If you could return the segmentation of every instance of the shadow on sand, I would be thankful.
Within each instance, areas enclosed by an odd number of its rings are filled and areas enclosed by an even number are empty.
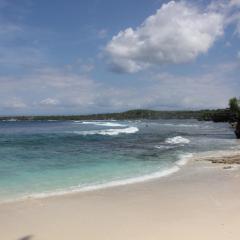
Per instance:
[[[33,239],[33,235],[28,235],[23,237],[22,237],[16,240],[32,240]]]

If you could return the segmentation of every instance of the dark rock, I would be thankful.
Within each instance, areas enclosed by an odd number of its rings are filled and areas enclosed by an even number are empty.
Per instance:
[[[224,166],[223,169],[227,169],[225,170],[230,169],[233,167],[231,166]]]
[[[238,121],[236,126],[235,133],[235,134],[238,139],[240,139],[240,121]]]
[[[224,164],[240,164],[240,156],[238,155],[235,155],[231,156],[225,156],[217,158],[210,159],[206,159],[209,160],[213,163]]]
[[[237,122],[231,122],[230,125],[233,129],[236,129],[237,126]]]

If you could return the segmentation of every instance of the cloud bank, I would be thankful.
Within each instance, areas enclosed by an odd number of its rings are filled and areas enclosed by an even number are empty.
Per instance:
[[[105,49],[112,70],[116,72],[122,72],[133,73],[147,68],[152,65],[173,64],[185,63],[193,60],[202,54],[207,53],[217,39],[223,35],[227,16],[226,15],[233,6],[239,5],[239,0],[232,0],[230,3],[222,2],[222,5],[218,4],[212,4],[203,10],[199,7],[193,5],[183,1],[176,2],[172,1],[161,6],[154,15],[148,17],[137,29],[128,28],[115,35],[107,45]],[[223,7],[225,11],[221,11]]]
[[[1,87],[0,92],[2,99],[0,103],[0,111],[6,114],[28,114],[32,113],[45,114],[59,114],[108,112],[121,111],[138,108],[165,109],[165,110],[180,109],[191,109],[212,108],[225,107],[230,97],[235,96],[239,93],[240,86],[232,74],[236,74],[239,68],[239,63],[235,62],[234,63],[222,64],[213,68],[203,69],[202,74],[189,76],[181,76],[171,73],[157,73],[149,75],[148,84],[143,87],[143,83],[137,78],[135,86],[123,86],[120,88],[116,85],[99,82],[83,75],[78,75],[70,71],[62,69],[45,68],[20,78],[14,78],[0,77],[0,83]]]

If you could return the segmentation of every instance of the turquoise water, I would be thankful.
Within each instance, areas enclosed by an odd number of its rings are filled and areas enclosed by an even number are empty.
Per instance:
[[[237,144],[232,129],[225,123],[200,122],[193,120],[174,120],[168,121],[162,120],[154,121],[92,121],[88,122],[74,121],[38,121],[26,122],[22,121],[0,122],[0,200],[3,201],[23,198],[31,196],[36,197],[59,194],[75,191],[83,191],[112,186],[138,182],[167,175],[176,172],[184,163],[190,153],[234,148]]]

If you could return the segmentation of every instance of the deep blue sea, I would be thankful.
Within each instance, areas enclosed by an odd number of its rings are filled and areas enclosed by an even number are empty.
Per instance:
[[[172,174],[180,169],[191,155],[191,153],[229,149],[236,147],[237,143],[233,131],[227,123],[200,122],[195,120],[161,120],[149,121],[139,121],[32,121],[28,122],[20,121],[0,121],[0,201],[5,201],[30,197],[40,197],[78,191],[84,191],[144,181]]]

